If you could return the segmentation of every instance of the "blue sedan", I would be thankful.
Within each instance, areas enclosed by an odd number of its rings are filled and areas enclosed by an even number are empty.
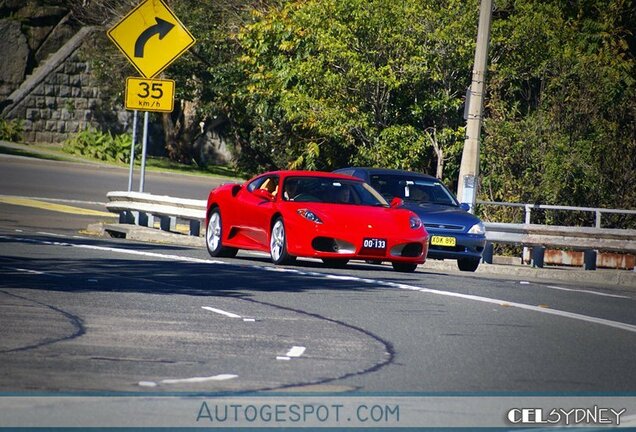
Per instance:
[[[334,172],[355,176],[364,180],[390,201],[394,196],[404,199],[404,206],[417,214],[423,222],[430,236],[428,259],[451,259],[456,260],[461,271],[475,271],[479,265],[486,241],[485,228],[481,220],[467,211],[469,207],[465,204],[460,204],[452,193],[437,178],[427,175],[408,171],[376,168],[349,167],[337,170]]]

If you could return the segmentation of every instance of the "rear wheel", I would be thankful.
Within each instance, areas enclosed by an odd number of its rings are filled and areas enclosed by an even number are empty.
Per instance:
[[[239,250],[235,248],[225,247],[222,244],[222,224],[220,212],[218,208],[215,208],[210,215],[207,226],[206,233],[206,246],[210,255],[214,257],[232,257],[236,255]]]
[[[285,227],[282,218],[278,217],[275,221],[270,234],[270,254],[273,263],[278,265],[292,263],[296,258],[287,252]]]
[[[461,258],[457,260],[458,268],[462,271],[475,272],[477,269],[480,263],[480,259],[478,258]]]
[[[414,272],[416,269],[418,264],[416,263],[400,262],[393,262],[392,265],[394,270],[398,272],[403,272],[407,273]]]
[[[342,268],[346,266],[349,261],[348,259],[336,258],[323,258],[322,260],[324,264],[330,267],[338,268]]]

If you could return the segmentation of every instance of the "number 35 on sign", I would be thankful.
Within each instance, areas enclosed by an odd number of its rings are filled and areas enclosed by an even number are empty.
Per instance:
[[[173,80],[151,79],[128,77],[126,81],[125,104],[126,109],[131,110],[148,111],[169,112],[173,112],[175,83]]]

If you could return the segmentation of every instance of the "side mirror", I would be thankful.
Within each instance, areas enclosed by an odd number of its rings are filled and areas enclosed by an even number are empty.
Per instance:
[[[241,189],[243,187],[239,184],[236,184],[232,186],[231,193],[233,197],[237,197],[236,196]]]
[[[398,197],[394,197],[391,201],[390,203],[390,207],[393,208],[401,207],[404,203],[403,199],[402,199]]]
[[[463,210],[467,212],[471,211],[470,210],[470,205],[467,203],[461,203],[459,207]]]
[[[258,197],[268,201],[273,201],[274,197],[271,193],[264,189],[257,189],[253,191],[253,194]]]

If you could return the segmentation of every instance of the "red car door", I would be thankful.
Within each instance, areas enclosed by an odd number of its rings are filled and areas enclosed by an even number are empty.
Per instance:
[[[247,247],[263,250],[269,250],[269,240],[270,222],[275,210],[275,205],[274,201],[278,193],[279,176],[275,175],[267,175],[257,178],[240,191],[237,197],[237,206],[236,210],[237,223],[236,228],[238,228],[242,243]]]

